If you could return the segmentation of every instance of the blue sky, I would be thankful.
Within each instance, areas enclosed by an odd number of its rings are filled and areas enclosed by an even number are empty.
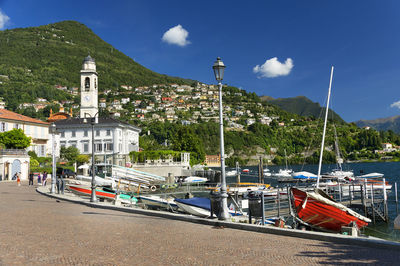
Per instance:
[[[226,66],[224,82],[261,95],[267,95],[276,98],[303,95],[321,104],[326,100],[331,64],[335,67],[332,91],[332,108],[347,121],[381,118],[400,114],[400,1],[345,0],[325,1],[321,0],[241,1],[174,1],[126,1],[122,0],[108,1],[0,0],[0,29],[7,29],[36,26],[67,20],[76,20],[88,26],[105,41],[146,67],[159,73],[194,79],[210,84],[215,82],[211,67],[217,56],[221,57]]]

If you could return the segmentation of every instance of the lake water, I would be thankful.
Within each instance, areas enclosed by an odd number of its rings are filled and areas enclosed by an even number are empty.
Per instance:
[[[397,216],[395,198],[395,192],[394,185],[396,181],[400,191],[400,162],[385,162],[383,163],[353,163],[344,165],[344,170],[353,170],[355,175],[365,174],[375,172],[382,173],[388,182],[393,185],[392,190],[388,192],[388,206],[390,219],[389,223],[382,222],[378,222],[374,225],[371,223],[364,231],[365,234],[377,237],[400,242],[400,230],[393,230],[393,221]],[[241,182],[258,182],[258,166],[241,166],[242,170],[246,168],[250,170],[248,175],[241,174]],[[318,170],[318,165],[295,165],[288,167],[296,171],[308,171],[316,174]],[[323,165],[321,173],[327,172],[337,167],[335,165]],[[276,179],[270,178],[265,178],[265,182],[274,186],[278,186]],[[285,166],[268,166],[271,172],[277,172]],[[227,177],[227,183],[236,183],[236,177]],[[228,168],[227,170],[232,170],[232,168]]]

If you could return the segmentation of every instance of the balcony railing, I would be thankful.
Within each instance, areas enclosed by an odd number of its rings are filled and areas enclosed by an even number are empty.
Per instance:
[[[24,149],[0,149],[0,155],[26,155],[28,154],[26,150]]]

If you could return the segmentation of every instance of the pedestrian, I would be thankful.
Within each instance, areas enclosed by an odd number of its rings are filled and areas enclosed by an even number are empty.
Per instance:
[[[41,176],[39,171],[38,176],[38,182],[37,180],[38,186],[40,184],[41,186]]]
[[[42,179],[42,185],[45,186],[46,186],[47,173],[48,172],[44,171]]]
[[[34,176],[32,172],[30,172],[29,177],[29,186],[32,185],[33,187],[33,184]]]
[[[19,172],[17,175],[17,182],[18,186],[21,186],[21,179],[20,178],[21,176]]]

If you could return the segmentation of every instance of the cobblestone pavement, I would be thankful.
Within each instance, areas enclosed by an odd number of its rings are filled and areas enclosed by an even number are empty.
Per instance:
[[[0,182],[0,265],[173,265],[240,265],[244,264],[263,265],[280,264],[297,265],[322,264],[378,264],[395,265],[400,259],[400,252],[389,250],[357,247],[314,240],[310,240],[223,228],[216,228],[209,226],[167,219],[93,208],[78,204],[61,201],[43,196],[36,192],[34,187],[28,187],[25,182],[20,188],[13,182]]]

